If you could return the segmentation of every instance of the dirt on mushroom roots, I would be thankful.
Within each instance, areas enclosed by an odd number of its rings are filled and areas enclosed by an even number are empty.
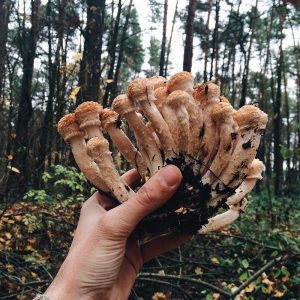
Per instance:
[[[203,184],[200,175],[194,173],[195,167],[196,167],[202,164],[202,162],[188,155],[178,154],[175,158],[167,159],[166,164],[176,165],[182,172],[183,178],[180,186],[172,198],[163,206],[152,214],[142,220],[137,229],[138,236],[144,237],[164,234],[172,232],[196,233],[200,228],[208,223],[208,219],[215,215],[221,207],[227,209],[228,207],[226,203],[227,198],[234,194],[234,192],[237,187],[231,188],[220,182],[214,190],[210,184]],[[216,207],[207,206],[208,201],[212,198],[212,193],[213,191],[222,196]]]

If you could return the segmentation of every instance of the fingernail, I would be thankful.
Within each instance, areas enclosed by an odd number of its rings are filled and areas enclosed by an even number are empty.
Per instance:
[[[171,165],[164,167],[159,173],[163,185],[164,184],[167,186],[172,187],[179,184],[181,180],[182,176],[180,170],[176,167],[172,165]]]

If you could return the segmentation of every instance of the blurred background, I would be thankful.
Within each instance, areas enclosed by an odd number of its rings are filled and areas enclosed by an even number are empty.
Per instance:
[[[140,273],[131,295],[131,299],[276,299],[299,299],[300,267],[299,262],[300,136],[300,1],[267,0],[263,1],[230,0],[86,0],[0,0],[0,299],[31,299],[36,293],[44,291],[55,275],[68,250],[83,201],[94,191],[75,166],[69,147],[58,135],[56,125],[60,118],[86,100],[98,101],[105,107],[109,106],[116,95],[125,91],[127,85],[134,77],[160,75],[167,77],[181,70],[192,71],[197,82],[214,81],[220,85],[222,92],[235,108],[248,104],[257,105],[269,115],[269,122],[257,156],[266,164],[265,178],[249,197],[250,206],[238,222],[216,234],[194,237],[193,240],[147,264]],[[115,160],[121,172],[125,172],[127,166],[117,152],[113,151]]]

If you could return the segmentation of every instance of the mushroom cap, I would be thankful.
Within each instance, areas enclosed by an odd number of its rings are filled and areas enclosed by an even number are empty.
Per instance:
[[[232,114],[234,110],[230,104],[226,102],[218,102],[220,103],[215,104],[212,109],[210,113],[211,118],[216,122],[218,123],[222,123],[226,121]]]
[[[59,122],[58,123],[58,131],[59,133],[67,143],[68,142],[73,138],[76,137],[82,137],[82,139],[85,135],[84,131],[80,130],[80,128],[77,122],[76,121],[75,114],[73,113],[69,114],[68,114],[61,118]]]
[[[148,96],[148,89],[152,89],[153,91],[153,84],[148,79],[139,77],[133,80],[128,86],[126,92],[127,96],[131,99],[138,102],[141,101],[149,101]]]
[[[250,165],[249,169],[248,170],[247,177],[245,178],[255,179],[259,179],[259,180],[263,179],[262,175],[261,175],[264,170],[265,172],[265,166],[262,161],[261,161],[258,159],[254,159]]]
[[[199,84],[195,85],[194,87],[193,96],[195,100],[199,102],[201,106],[205,106],[206,103],[211,100],[218,99],[220,98],[220,87],[214,83],[212,82],[205,82],[207,83]]]
[[[159,106],[166,102],[167,96],[168,98],[169,93],[166,87],[167,86],[162,86],[164,87],[160,87],[156,89],[155,88],[154,95],[154,99],[155,97],[154,103],[158,106]]]
[[[109,151],[109,144],[107,140],[103,137],[99,137],[101,136],[97,137],[94,137],[89,140],[87,144],[87,151],[88,155],[92,157],[96,157],[100,158],[102,153],[107,153],[105,152]]]
[[[268,120],[267,114],[263,112],[258,108],[252,105],[245,105],[238,110],[233,113],[234,120],[238,123],[239,126],[249,126],[254,127],[258,126],[261,129],[265,128],[266,125]]]
[[[118,122],[119,115],[118,113],[110,109],[107,108],[103,110],[100,116],[101,120],[101,123],[105,131],[106,130],[107,132],[108,127],[112,125],[116,126],[117,120]]]
[[[156,90],[157,88],[166,86],[167,81],[166,78],[156,75],[158,76],[153,76],[149,78],[147,78],[148,82],[152,85],[153,85],[154,89]]]
[[[136,108],[132,102],[127,96],[126,94],[121,94],[115,98],[112,104],[112,109],[122,116],[134,111],[136,111]]]
[[[169,95],[166,100],[166,104],[170,106],[170,107],[179,108],[180,106],[184,106],[185,108],[185,104],[189,101],[191,96],[186,92],[181,90],[176,90],[169,94]]]
[[[170,77],[170,78],[167,83],[167,88],[170,93],[176,90],[182,89],[182,86],[187,83],[191,83],[193,84],[194,79],[193,75],[190,72],[184,71],[180,72],[179,72]]]
[[[80,125],[80,129],[84,129],[90,126],[100,126],[101,124],[99,117],[99,116],[103,109],[101,105],[99,103],[91,101],[88,101],[81,104],[76,108],[75,112],[75,116],[77,121]]]
[[[223,102],[230,103],[228,99],[224,96],[220,96],[220,102]]]

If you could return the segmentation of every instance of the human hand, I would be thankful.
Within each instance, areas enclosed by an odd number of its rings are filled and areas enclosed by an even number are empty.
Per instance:
[[[179,169],[170,165],[162,169],[156,174],[132,197],[126,202],[114,208],[115,200],[96,192],[82,207],[79,221],[70,250],[55,279],[45,293],[51,300],[64,299],[127,299],[134,283],[138,272],[144,263],[158,255],[179,245],[191,236],[186,234],[175,234],[159,237],[140,246],[137,239],[132,234],[136,225],[146,216],[168,201],[180,184],[182,177]],[[138,173],[134,170],[126,173],[123,177],[127,184],[133,186],[139,179]]]

